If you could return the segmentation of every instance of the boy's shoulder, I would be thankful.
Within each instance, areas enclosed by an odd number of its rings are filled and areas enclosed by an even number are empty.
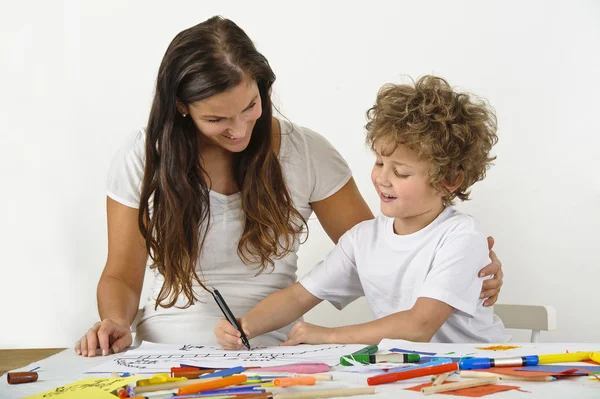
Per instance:
[[[445,220],[439,225],[439,233],[438,237],[440,237],[439,243],[443,245],[450,242],[456,243],[457,241],[480,245],[479,244],[487,241],[486,235],[483,232],[476,218],[468,214],[459,211],[452,207],[450,208],[449,214]]]
[[[379,215],[373,219],[362,221],[354,226],[344,234],[346,240],[350,240],[353,242],[359,242],[362,244],[366,244],[370,242],[375,242],[384,236],[386,224],[391,219],[383,215]]]
[[[450,232],[458,234],[465,233],[475,232],[479,232],[480,230],[479,224],[476,219],[472,216],[468,214],[462,212],[453,207],[449,207],[444,211],[448,211],[448,215],[442,223],[443,227]]]
[[[444,221],[445,227],[448,231],[456,234],[467,233],[481,233],[481,228],[479,224],[476,219],[472,216],[466,213],[464,213],[453,207],[448,207],[449,214],[446,220]]]

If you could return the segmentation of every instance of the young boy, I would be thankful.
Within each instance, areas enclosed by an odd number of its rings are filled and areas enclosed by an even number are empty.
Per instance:
[[[478,229],[475,219],[451,207],[452,199],[468,200],[470,186],[483,179],[493,158],[488,154],[497,140],[495,114],[484,103],[467,94],[454,92],[444,79],[425,75],[413,85],[385,85],[378,94],[376,103],[367,113],[367,142],[375,152],[376,160],[372,173],[372,181],[381,201],[381,216],[359,224],[344,234],[330,254],[297,283],[266,298],[240,320],[248,339],[280,328],[293,322],[324,299],[340,309],[364,294],[377,319],[368,323],[327,329],[300,321],[292,328],[284,345],[335,343],[377,344],[384,338],[439,342],[505,342],[502,323],[479,297],[482,283],[476,272],[490,262],[486,237]],[[223,318],[214,330],[223,349],[239,349],[242,345],[239,332]]]

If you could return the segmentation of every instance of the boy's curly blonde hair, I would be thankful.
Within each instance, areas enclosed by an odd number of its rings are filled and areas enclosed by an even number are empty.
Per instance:
[[[484,178],[491,163],[496,158],[489,155],[491,148],[497,141],[497,123],[494,111],[486,102],[472,95],[453,91],[447,81],[439,77],[427,75],[420,78],[414,86],[390,84],[384,85],[378,93],[375,105],[367,111],[367,143],[374,150],[377,142],[382,156],[390,156],[400,143],[416,151],[420,158],[430,163],[429,180],[432,186],[445,192],[443,199],[444,205],[450,205],[456,196],[463,201],[469,199],[469,187]],[[446,180],[451,186],[461,172],[464,176],[464,181],[452,194],[442,186]]]

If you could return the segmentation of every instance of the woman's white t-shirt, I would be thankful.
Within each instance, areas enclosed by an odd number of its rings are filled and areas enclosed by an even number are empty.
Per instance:
[[[219,290],[236,317],[244,316],[260,301],[267,296],[296,282],[298,239],[292,252],[282,259],[275,261],[274,268],[257,275],[256,266],[243,263],[238,255],[237,248],[243,229],[244,220],[240,194],[224,195],[210,190],[210,224],[199,260],[198,274],[205,285]],[[351,171],[342,157],[326,139],[314,131],[279,119],[282,134],[280,150],[278,156],[286,183],[296,208],[306,220],[312,213],[311,203],[325,199],[340,190],[351,178]],[[137,339],[163,343],[216,344],[213,331],[217,321],[224,316],[210,294],[196,284],[195,291],[200,300],[187,309],[155,307],[155,301],[163,282],[162,275],[155,273],[151,293],[146,299],[143,316],[137,326]],[[145,161],[145,133],[142,129],[116,154],[110,169],[107,187],[107,195],[114,200],[129,207],[138,208]],[[275,345],[285,340],[291,325],[280,330],[252,339],[252,345]],[[180,296],[177,305],[184,305],[187,301]]]

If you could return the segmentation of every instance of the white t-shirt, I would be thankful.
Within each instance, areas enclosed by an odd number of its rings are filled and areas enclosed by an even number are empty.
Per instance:
[[[275,261],[274,269],[268,269],[256,277],[256,266],[244,264],[238,256],[237,246],[243,230],[244,220],[240,193],[225,195],[210,190],[210,225],[199,260],[199,276],[206,285],[219,290],[235,316],[240,317],[247,313],[265,297],[296,282],[298,241],[291,253],[282,259]],[[296,208],[306,220],[312,213],[311,203],[325,199],[340,190],[351,178],[351,172],[346,162],[328,141],[318,133],[280,119],[282,137],[279,158],[286,183]],[[211,295],[196,284],[195,291],[201,301],[186,309],[155,307],[155,301],[163,282],[162,275],[155,273],[151,294],[146,300],[143,317],[137,327],[137,339],[163,343],[217,344],[213,331],[217,321],[224,316]],[[138,208],[145,161],[145,134],[143,129],[117,153],[111,167],[108,179],[107,193],[110,198],[129,207]],[[286,339],[290,326],[252,340],[252,345],[276,345]],[[182,306],[186,301],[180,296],[177,305]]]
[[[459,212],[452,207],[447,207],[433,222],[418,232],[408,235],[396,235],[393,230],[393,218],[381,216],[373,220],[362,222],[343,235],[337,245],[327,257],[300,280],[301,284],[316,297],[327,300],[340,309],[359,297],[365,295],[376,317],[381,318],[394,313],[411,309],[419,297],[429,297],[446,303],[455,309],[430,342],[458,343],[463,342],[504,342],[503,324],[490,307],[485,307],[479,297],[483,280],[477,273],[490,262],[486,237],[478,231],[473,218]]]

